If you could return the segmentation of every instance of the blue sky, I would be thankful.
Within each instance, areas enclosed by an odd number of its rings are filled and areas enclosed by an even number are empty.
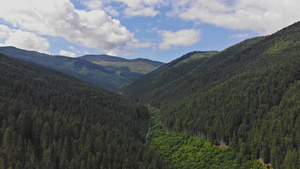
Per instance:
[[[13,0],[7,1],[1,0],[0,11],[0,46],[13,46],[24,49],[37,51],[54,55],[62,55],[72,57],[82,56],[86,54],[109,54],[130,59],[137,58],[146,58],[165,62],[169,62],[191,51],[222,50],[243,40],[257,36],[269,35],[299,20],[300,16],[299,7],[300,1],[296,0],[183,0]]]

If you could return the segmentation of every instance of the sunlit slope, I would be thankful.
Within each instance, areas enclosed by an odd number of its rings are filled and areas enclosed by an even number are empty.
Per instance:
[[[154,61],[146,59],[134,59],[130,60],[118,57],[105,55],[86,55],[79,58],[103,66],[108,67],[112,69],[128,69],[130,72],[142,74],[146,74],[156,69],[164,64],[164,63],[156,61]]]

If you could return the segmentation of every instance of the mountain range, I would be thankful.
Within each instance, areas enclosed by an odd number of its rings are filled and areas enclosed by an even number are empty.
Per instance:
[[[78,58],[83,59],[95,64],[107,67],[113,69],[125,69],[130,72],[141,74],[146,74],[156,69],[164,64],[164,63],[147,59],[143,59],[141,58],[130,60],[118,57],[115,57],[107,55],[86,55]]]
[[[283,169],[287,168],[298,169],[300,164],[300,21],[271,35],[249,39],[232,46],[222,51],[193,51],[167,64],[144,59],[126,60],[121,58],[104,55],[87,55],[77,58],[50,55],[8,47],[0,47],[0,107],[1,135],[0,168],[134,168],[270,168]],[[105,89],[121,92],[121,95]]]
[[[52,69],[57,70],[76,77],[95,85],[101,87],[114,91],[118,91],[119,87],[125,84],[129,83],[147,73],[157,68],[164,64],[160,62],[151,61],[146,59],[139,59],[129,60],[118,57],[111,56],[105,55],[88,55],[76,58],[72,58],[63,56],[54,56],[46,54],[39,53],[34,51],[28,51],[20,49],[13,47],[0,47],[0,53],[1,53],[7,56],[28,62],[43,66]]]

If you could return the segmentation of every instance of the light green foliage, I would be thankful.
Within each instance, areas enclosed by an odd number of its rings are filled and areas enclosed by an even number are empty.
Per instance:
[[[266,51],[266,53],[271,54],[275,54],[279,52],[283,52],[281,51],[283,50],[290,47],[295,46],[296,46],[300,45],[300,41],[292,41],[280,40],[282,41],[278,41]]]
[[[197,137],[194,137],[189,134],[176,132],[177,131],[166,132],[165,128],[163,128],[160,119],[159,111],[151,109],[153,125],[150,136],[150,148],[153,150],[163,159],[169,164],[171,168],[184,168],[188,169],[193,168],[218,168],[222,169],[243,168],[250,168],[261,169],[264,167],[256,160],[247,159],[237,160],[243,158],[243,154],[239,157],[241,155],[237,153],[236,154],[236,150],[232,148],[221,148],[212,144],[211,143]]]

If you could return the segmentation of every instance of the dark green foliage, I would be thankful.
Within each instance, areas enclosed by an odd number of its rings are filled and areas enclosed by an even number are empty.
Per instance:
[[[163,102],[164,102],[176,99],[186,94],[182,93],[178,93],[175,98],[174,96],[168,92],[176,87],[189,78],[189,77],[184,76],[193,71],[196,66],[203,64],[207,60],[209,56],[216,54],[218,52],[212,51],[207,52],[191,52],[175,60],[168,64],[162,66],[156,70],[142,77],[126,87],[122,92],[128,97],[132,99],[146,104],[150,104],[154,106],[159,107],[161,98],[164,98]]]
[[[145,137],[148,126],[149,115],[146,108],[136,104],[115,93],[89,85],[76,79],[54,71],[41,68],[14,60],[0,54],[0,141],[1,145],[0,156],[0,168],[56,168],[54,169],[77,168],[117,168],[165,168],[163,164],[152,151],[148,149],[145,143]]]
[[[154,76],[148,75],[149,79],[140,79],[127,88],[124,93],[134,99],[161,108],[163,124],[168,131],[174,130],[186,132],[204,138],[215,144],[222,141],[234,148],[240,155],[238,160],[257,159],[262,157],[265,163],[271,163],[273,168],[300,168],[300,136],[299,132],[300,122],[299,112],[300,108],[300,21],[272,35],[247,40],[213,56],[202,59],[202,64],[196,65],[190,64],[191,68],[177,79],[170,82],[161,80],[172,76],[170,69],[176,69],[176,65],[163,71],[157,70]],[[136,91],[144,88],[146,92],[141,95]],[[155,86],[156,82],[162,82],[160,86]],[[154,86],[148,85],[149,82]]]

